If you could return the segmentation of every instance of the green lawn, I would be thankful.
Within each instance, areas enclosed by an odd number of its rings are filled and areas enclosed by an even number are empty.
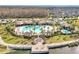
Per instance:
[[[0,54],[4,54],[12,52],[14,52],[14,50],[12,50],[0,49]]]
[[[5,30],[5,25],[0,25],[0,35],[6,43],[17,44],[31,44],[32,40],[30,39],[24,38],[13,36]]]
[[[6,49],[7,47],[3,45],[0,45],[0,54],[5,54],[10,52],[14,52],[14,50],[8,50]]]
[[[51,37],[50,38],[46,40],[46,43],[50,44],[51,43],[56,43],[68,41],[73,40],[70,36],[71,35],[59,35]]]

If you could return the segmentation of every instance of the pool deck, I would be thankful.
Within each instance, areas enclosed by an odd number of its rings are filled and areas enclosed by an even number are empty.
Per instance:
[[[18,27],[17,26],[14,30],[15,32],[13,33],[16,33],[18,35],[22,35],[29,36],[28,32],[29,33],[33,35],[31,36],[35,35],[37,35],[39,34],[37,33],[42,34],[42,29],[45,33],[49,31],[51,32],[53,30],[52,26],[48,25],[50,26],[45,26],[47,28],[44,28],[44,26],[42,26],[36,25],[36,26],[32,26],[30,29],[29,25],[26,29],[26,26]],[[36,28],[34,27],[38,26],[38,28]],[[49,27],[50,29],[49,30],[47,29]],[[34,31],[33,28],[35,28],[35,29]]]

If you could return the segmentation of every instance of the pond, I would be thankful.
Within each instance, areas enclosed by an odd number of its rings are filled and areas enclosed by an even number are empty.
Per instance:
[[[67,47],[57,48],[53,49],[49,49],[49,54],[79,54],[79,46],[77,47],[70,47],[72,48]],[[7,53],[10,54],[30,54],[31,50],[16,50],[15,52]]]

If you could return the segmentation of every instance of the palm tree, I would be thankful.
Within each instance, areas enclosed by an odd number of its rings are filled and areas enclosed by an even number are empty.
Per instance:
[[[49,32],[49,27],[47,27],[47,28]]]
[[[35,35],[35,26],[33,26],[33,31]]]

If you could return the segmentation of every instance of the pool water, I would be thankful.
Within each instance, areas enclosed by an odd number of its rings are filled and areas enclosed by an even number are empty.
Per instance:
[[[42,27],[38,25],[34,26],[35,31],[34,32],[38,33],[42,32]]]
[[[70,34],[71,32],[71,31],[64,29],[60,31],[65,34]]]
[[[48,30],[48,26],[50,25],[43,25],[45,26],[39,25],[24,25],[26,26],[22,26],[18,27],[20,32],[25,32],[23,33],[32,31],[36,33],[41,33],[43,31],[41,30],[47,31]],[[43,28],[44,28],[44,29],[43,30]]]

